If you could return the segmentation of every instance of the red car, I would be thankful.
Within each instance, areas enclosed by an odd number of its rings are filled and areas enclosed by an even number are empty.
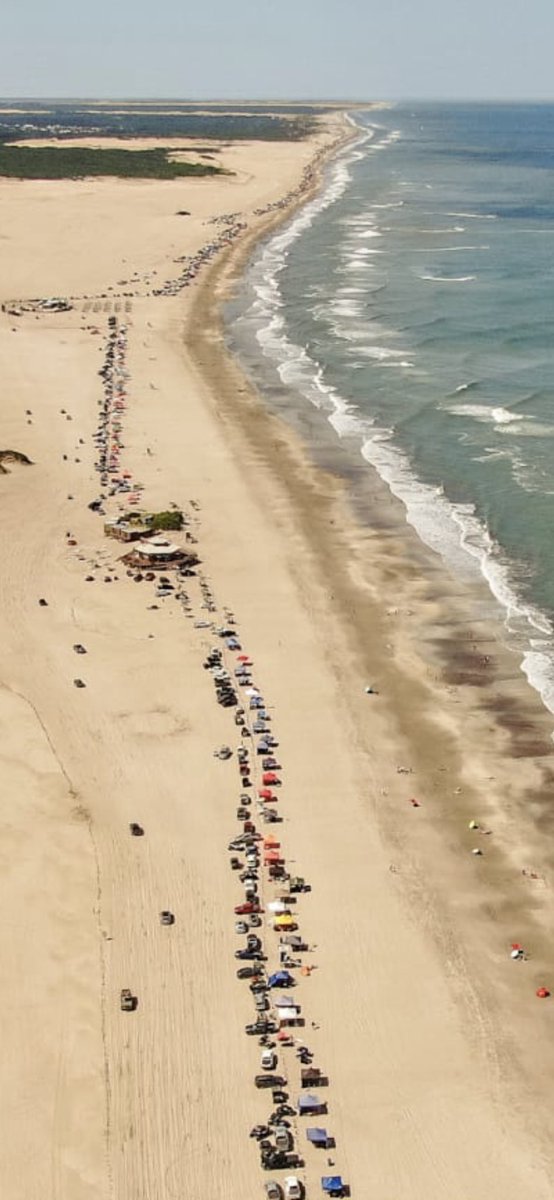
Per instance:
[[[234,908],[234,913],[238,915],[258,913],[262,911],[259,905],[252,901],[248,901],[239,905]]]

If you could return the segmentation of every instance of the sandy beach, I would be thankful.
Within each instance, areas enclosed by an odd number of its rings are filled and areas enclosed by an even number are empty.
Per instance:
[[[262,1048],[243,1032],[255,1013],[247,982],[237,980],[235,908],[244,896],[226,848],[241,826],[235,814],[241,787],[233,710],[218,706],[205,656],[217,645],[232,675],[238,657],[215,632],[230,611],[271,719],[283,784],[277,793],[282,823],[260,827],[278,837],[288,868],[312,885],[293,905],[307,950],[293,995],[306,1024],[295,1030],[330,1083],[317,1091],[327,1111],[315,1120],[337,1143],[326,1152],[307,1144],[305,1116],[291,1118],[307,1197],[321,1195],[320,1176],[337,1171],[358,1200],[550,1200],[554,1165],[549,1125],[552,1001],[536,998],[537,987],[554,988],[550,853],[551,722],[487,622],[474,620],[473,599],[416,540],[383,486],[372,481],[364,521],[357,521],[345,482],[325,467],[325,441],[314,464],[291,428],[268,411],[225,351],[219,311],[254,243],[283,213],[281,198],[296,193],[312,163],[346,133],[340,117],[331,116],[312,142],[223,145],[217,159],[235,173],[224,178],[149,182],[113,180],[0,183],[2,246],[0,340],[4,394],[0,448],[26,454],[33,465],[7,464],[1,483],[5,559],[0,598],[3,811],[1,853],[0,994],[5,1045],[0,1092],[2,1193],[6,1200],[225,1200],[262,1197],[264,1182],[284,1172],[262,1172],[250,1128],[271,1112],[271,1097],[253,1086]],[[110,318],[125,329],[125,406],[121,413],[120,466],[140,488],[140,508],[182,508],[200,567],[184,584],[186,603],[126,574],[122,546],[103,535],[103,517],[87,507],[101,492],[95,441]],[[190,287],[155,295],[216,237],[245,226],[201,264]],[[301,1088],[295,1047],[279,1048],[279,1068],[294,1106]],[[279,966],[279,937],[265,908],[260,930],[270,972]],[[47,296],[73,297],[69,312],[38,311],[24,301]],[[264,908],[280,891],[263,870],[259,889]],[[120,1011],[120,991],[128,986],[139,1001],[133,1014]],[[109,518],[129,507],[121,491],[104,503]],[[248,739],[255,793],[262,777],[253,739]],[[234,749],[227,762],[213,756],[222,743]],[[510,958],[512,944],[522,944],[527,962]],[[176,914],[172,928],[159,924],[164,908]],[[144,827],[144,838],[129,836],[134,820]]]

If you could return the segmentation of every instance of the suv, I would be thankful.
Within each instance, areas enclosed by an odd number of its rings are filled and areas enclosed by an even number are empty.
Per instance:
[[[280,1087],[286,1083],[286,1080],[281,1076],[270,1074],[265,1074],[261,1075],[256,1075],[254,1080],[256,1088],[275,1088]]]
[[[287,1176],[284,1181],[284,1188],[286,1200],[302,1200],[303,1192],[303,1187],[297,1176]]]
[[[282,1200],[283,1196],[282,1188],[278,1182],[274,1181],[268,1181],[264,1186],[266,1196],[268,1200]]]

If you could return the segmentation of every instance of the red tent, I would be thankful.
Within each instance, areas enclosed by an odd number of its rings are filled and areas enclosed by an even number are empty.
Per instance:
[[[268,801],[275,800],[276,798],[272,793],[270,789],[266,788],[258,789],[258,796],[262,799]]]
[[[269,785],[278,783],[279,779],[277,775],[272,771],[263,773],[262,777],[262,781],[264,785]]]

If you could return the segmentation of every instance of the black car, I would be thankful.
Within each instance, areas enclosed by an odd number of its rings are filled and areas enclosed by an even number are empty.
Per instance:
[[[245,1025],[245,1033],[249,1035],[260,1035],[273,1034],[278,1032],[279,1025],[274,1021],[262,1018],[252,1023]]]
[[[288,1157],[286,1154],[275,1150],[262,1151],[261,1164],[262,1168],[266,1170],[281,1169],[285,1169],[290,1165]]]
[[[260,1124],[253,1127],[250,1132],[250,1137],[255,1139],[259,1141],[266,1138],[270,1134],[269,1126]]]
[[[256,1087],[260,1089],[265,1088],[275,1088],[284,1086],[287,1082],[285,1078],[281,1076],[268,1073],[263,1073],[255,1076],[254,1082]]]
[[[256,966],[246,966],[240,968],[237,972],[237,978],[242,979],[248,979],[259,978],[263,970],[263,968]]]

